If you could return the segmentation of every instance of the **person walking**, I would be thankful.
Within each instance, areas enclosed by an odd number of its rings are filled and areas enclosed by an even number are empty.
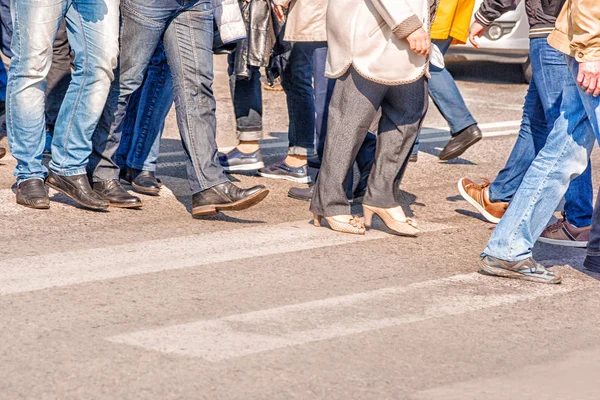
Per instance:
[[[245,190],[230,182],[217,159],[215,101],[213,90],[213,50],[215,9],[212,0],[190,0],[182,6],[179,0],[129,0],[122,3],[121,48],[118,78],[113,85],[102,118],[94,134],[94,150],[89,167],[89,174],[95,189],[109,202],[114,202],[116,207],[122,199],[117,192],[115,197],[110,189],[118,186],[119,168],[113,159],[119,146],[121,126],[132,94],[142,83],[144,76],[161,40],[172,76],[177,121],[187,159],[187,171],[192,197],[192,216],[197,217],[213,215],[221,211],[246,209],[257,204],[270,193],[262,184]],[[235,3],[235,8],[239,16],[239,9]],[[219,13],[220,17],[231,14]],[[222,38],[225,30],[221,30]]]
[[[34,0],[20,0],[11,2],[11,11],[13,18],[12,56],[9,69],[7,105],[7,126],[10,149],[17,162],[15,173],[17,180],[16,200],[18,204],[33,208],[49,208],[50,204],[44,178],[48,186],[66,195],[88,209],[103,210],[109,205],[91,189],[86,173],[86,169],[92,145],[91,137],[104,107],[117,61],[118,50],[119,8],[118,0],[59,0],[51,2],[41,2]],[[48,171],[42,163],[46,131],[44,90],[46,79],[52,64],[53,44],[64,18],[66,22],[68,41],[75,54],[72,78],[57,117],[52,142],[52,156]]]
[[[429,69],[431,77],[428,81],[429,95],[439,111],[448,123],[450,128],[451,138],[439,154],[439,160],[446,161],[459,157],[468,149],[482,139],[482,133],[470,112],[451,74],[445,67],[441,67],[431,64]],[[435,20],[432,25],[430,34],[433,43],[440,51],[442,55],[446,54],[451,44],[464,44],[467,40],[470,22],[475,0],[439,0]],[[419,145],[418,139],[411,153],[412,161],[416,161]]]
[[[427,73],[430,48],[429,30],[431,17],[429,1],[423,0],[368,0],[361,2],[342,0],[330,0],[327,11],[327,36],[329,48],[326,76],[337,79],[329,110],[328,129],[323,160],[311,204],[315,226],[321,226],[323,218],[336,231],[365,235],[365,225],[371,225],[373,215],[377,214],[392,231],[401,235],[416,236],[419,231],[414,221],[406,217],[397,200],[399,185],[427,108]],[[376,155],[363,201],[365,222],[351,215],[344,182],[379,108],[382,114],[379,124]]]
[[[478,184],[467,178],[462,178],[458,184],[459,193],[490,222],[498,223],[522,182],[524,176],[535,157],[544,146],[555,121],[559,115],[563,90],[572,77],[563,54],[548,44],[547,38],[552,31],[556,18],[565,0],[551,0],[547,2],[536,0],[526,0],[526,6],[530,27],[530,57],[532,69],[532,79],[526,96],[522,120],[518,138],[504,167],[493,182],[487,180],[482,184]],[[593,193],[590,163],[583,174],[572,181],[565,195],[564,217],[548,226],[542,233],[538,240],[546,243],[575,247],[587,247],[593,210]],[[478,47],[477,39],[494,20],[512,8],[512,0],[493,1],[485,0],[477,12],[470,33],[473,46]]]
[[[570,181],[585,171],[595,141],[600,141],[600,127],[598,123],[600,116],[600,44],[597,39],[600,35],[600,4],[590,0],[567,0],[556,22],[556,26],[548,38],[548,44],[565,54],[571,77],[563,89],[559,114],[544,146],[531,164],[506,212],[496,228],[479,261],[480,270],[489,275],[527,280],[544,283],[560,283],[563,276],[559,273],[545,268],[532,257],[532,247],[567,190]],[[592,249],[591,257],[596,255]]]
[[[311,183],[311,178],[308,172],[307,158],[315,155],[314,141],[315,137],[315,104],[313,82],[313,56],[316,50],[327,48],[327,34],[325,26],[325,15],[327,8],[327,0],[304,1],[292,0],[272,0],[278,7],[289,7],[284,39],[292,45],[291,50],[283,68],[281,80],[284,91],[286,95],[289,121],[288,137],[289,143],[287,156],[284,160],[260,169],[257,173],[264,177],[287,180],[298,183]],[[277,11],[281,14],[281,8]]]

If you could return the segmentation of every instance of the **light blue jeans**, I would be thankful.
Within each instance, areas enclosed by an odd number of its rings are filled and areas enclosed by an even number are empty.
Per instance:
[[[560,52],[549,45],[546,38],[532,38],[530,42],[530,57],[533,74],[525,100],[523,115],[518,137],[504,168],[500,171],[489,187],[490,201],[510,202],[519,187],[526,172],[538,153],[544,146],[556,120],[560,114],[561,100],[564,87],[572,78],[563,53]],[[564,208],[568,222],[579,228],[590,225],[593,211],[593,193],[591,167],[589,165],[585,172],[571,183],[565,195],[565,204]]]
[[[586,94],[576,84],[579,65],[575,59],[567,56],[567,62],[573,79],[567,81],[563,91],[559,117],[557,118],[544,146],[536,157],[527,171],[518,190],[488,243],[484,253],[490,256],[511,262],[518,261],[531,257],[533,247],[567,190],[569,183],[586,169],[595,140],[600,138],[598,127],[598,119],[600,115],[600,99]]]
[[[119,0],[12,0],[11,9],[13,24],[12,50],[13,54],[9,71],[7,106],[7,126],[11,153],[18,161],[15,173],[18,183],[33,178],[44,179],[48,172],[42,164],[42,157],[45,141],[45,98],[46,77],[51,67],[54,41],[63,18],[67,24],[68,40],[75,54],[75,71],[58,115],[54,131],[50,169],[60,175],[70,176],[86,173],[86,167],[92,147],[92,136],[105,104],[113,76],[113,69],[117,66],[119,19]]]

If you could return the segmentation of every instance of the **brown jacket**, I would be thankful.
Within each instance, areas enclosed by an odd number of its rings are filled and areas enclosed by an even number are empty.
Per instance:
[[[579,62],[587,62],[600,61],[600,0],[567,0],[556,22],[555,28],[548,38],[548,42],[551,46],[564,53],[573,57]]]
[[[274,3],[281,6],[289,6],[284,40],[291,42],[318,42],[327,41],[326,24],[326,15],[328,0],[274,0]]]

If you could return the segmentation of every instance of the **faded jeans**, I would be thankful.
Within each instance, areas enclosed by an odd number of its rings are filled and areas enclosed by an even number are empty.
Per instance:
[[[491,201],[499,201],[510,202],[521,183],[526,172],[536,156],[544,146],[553,127],[554,121],[559,117],[563,89],[572,78],[563,54],[550,46],[545,38],[535,38],[530,40],[530,58],[532,66],[533,76],[525,100],[522,122],[517,140],[505,166],[490,185],[489,190]],[[590,225],[593,209],[593,191],[591,175],[591,165],[589,164],[584,173],[572,181],[565,195],[565,211],[568,222],[577,227],[584,227]]]
[[[572,78],[566,82],[563,90],[559,116],[556,120],[544,146],[531,164],[508,208],[489,241],[484,253],[493,257],[512,262],[522,260],[531,257],[533,245],[537,240],[566,192],[570,182],[586,170],[595,140],[600,139],[600,132],[598,128],[598,120],[600,116],[600,99],[586,94],[575,83],[579,65],[574,58],[566,56]]]
[[[121,40],[124,45],[121,49],[119,75],[112,88],[101,122],[94,137],[94,163],[90,163],[90,173],[94,181],[118,179],[119,169],[114,160],[121,137],[121,126],[132,94],[140,87],[156,48],[162,40],[173,80],[173,89],[177,121],[187,159],[187,174],[192,194],[229,181],[217,159],[215,101],[212,85],[213,81],[213,8],[211,0],[195,0],[183,2],[179,0],[122,0],[122,19]]]
[[[42,161],[46,130],[44,93],[46,88],[46,78],[51,67],[53,44],[62,21],[66,19],[68,40],[75,53],[75,71],[57,117],[52,144],[52,158],[49,168],[59,175],[71,176],[85,173],[92,146],[92,136],[106,100],[117,62],[119,18],[118,0],[50,0],[42,2],[34,0],[12,0],[11,7],[13,19],[12,57],[9,72],[7,106],[7,127],[11,151],[17,162],[15,173],[18,183],[30,179],[44,179],[48,173]]]

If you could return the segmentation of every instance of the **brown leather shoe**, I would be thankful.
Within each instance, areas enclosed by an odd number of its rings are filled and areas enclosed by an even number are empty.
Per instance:
[[[458,189],[462,197],[473,206],[490,222],[497,224],[504,214],[509,204],[506,202],[492,202],[489,198],[489,189],[490,181],[486,179],[484,185],[479,185],[466,178],[461,178],[458,183]]]
[[[212,187],[203,191],[193,194],[192,199],[192,213],[193,217],[197,217],[214,215],[221,211],[234,210],[232,211],[244,210],[253,206],[261,202],[269,194],[269,190],[262,185],[258,185],[247,189],[240,188],[230,182],[225,182]]]
[[[562,218],[556,222],[547,226],[541,235],[538,239],[539,242],[562,246],[583,248],[587,247],[591,229],[591,225],[586,227],[578,228],[567,221],[564,211],[562,213]]]
[[[0,159],[4,157],[6,154],[6,149],[2,147],[0,147]]]

